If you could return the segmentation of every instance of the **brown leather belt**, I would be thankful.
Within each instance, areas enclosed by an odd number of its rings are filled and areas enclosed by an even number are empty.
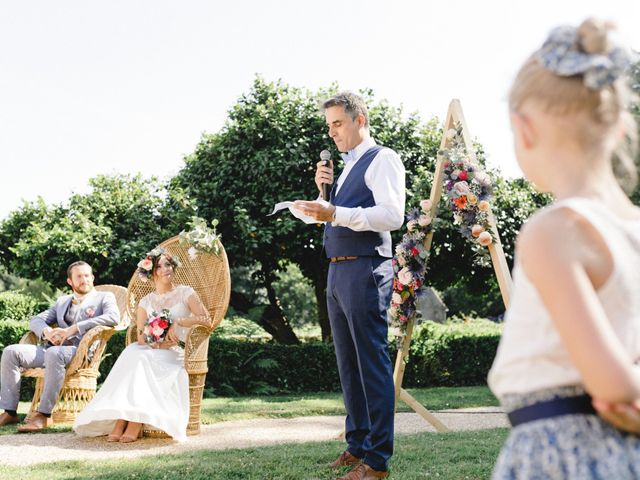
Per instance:
[[[337,257],[330,257],[330,262],[332,263],[336,263],[345,261],[354,260],[358,258],[358,256],[339,256]]]

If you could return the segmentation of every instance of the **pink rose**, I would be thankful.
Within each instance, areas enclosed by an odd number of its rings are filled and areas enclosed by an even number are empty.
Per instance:
[[[477,224],[473,226],[471,232],[473,237],[478,237],[484,230],[484,229],[481,225],[477,225]]]
[[[431,211],[432,207],[432,203],[431,200],[427,199],[420,201],[420,206],[423,211],[423,212],[427,213]]]
[[[458,175],[458,179],[464,181],[466,181],[468,178],[468,174],[465,170],[461,171],[460,172]]]
[[[489,232],[485,231],[478,236],[478,240],[477,240],[480,245],[487,246],[491,244],[493,240],[491,235]]]
[[[428,226],[431,222],[432,218],[428,215],[421,215],[418,220],[418,224],[423,227]]]
[[[413,276],[412,274],[407,267],[403,267],[398,273],[398,278],[401,284],[405,285],[409,285],[413,280]]]
[[[392,303],[398,305],[403,303],[403,299],[401,295],[396,292],[395,291],[392,295]]]
[[[456,183],[455,182],[454,188],[453,186],[454,192],[459,196],[463,196],[470,192],[468,183],[465,181],[461,181]]]
[[[483,200],[478,203],[478,209],[481,211],[485,212],[490,210],[490,203],[485,200]]]
[[[145,258],[138,263],[138,267],[144,270],[148,271],[152,269],[153,265],[153,264],[152,260],[148,257]]]
[[[165,331],[161,328],[157,326],[154,326],[152,330],[152,334],[157,338],[159,338],[164,332]]]

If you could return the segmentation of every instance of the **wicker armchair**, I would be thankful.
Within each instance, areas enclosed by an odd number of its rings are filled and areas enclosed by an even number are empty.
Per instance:
[[[99,369],[107,343],[116,330],[128,328],[129,318],[126,308],[126,297],[127,291],[124,287],[115,285],[101,285],[94,288],[103,292],[110,292],[115,295],[118,307],[121,313],[120,325],[116,327],[98,326],[93,328],[85,334],[80,343],[74,357],[67,367],[64,383],[57,403],[52,413],[52,417],[55,423],[72,423],[77,415],[93,398],[96,392]],[[35,393],[30,408],[29,415],[37,410],[40,401],[44,380],[45,368],[40,368],[25,369],[22,373],[23,377],[36,377]],[[24,344],[38,344],[38,339],[34,333],[30,331],[23,336],[19,343]]]
[[[208,370],[207,361],[210,334],[222,321],[229,305],[231,286],[229,266],[226,254],[223,248],[219,256],[200,252],[193,258],[188,253],[188,247],[180,243],[179,239],[176,235],[159,245],[169,252],[181,264],[176,270],[174,280],[176,284],[189,285],[196,291],[208,312],[211,320],[209,327],[197,325],[190,328],[185,343],[184,365],[189,377],[189,390],[190,410],[187,435],[196,435],[200,433],[200,413],[206,374]],[[152,282],[144,282],[134,273],[128,287],[127,308],[130,316],[133,320],[127,334],[127,344],[138,341],[135,322],[137,306],[141,298],[155,290]],[[143,435],[153,437],[165,437],[166,433],[145,427]]]

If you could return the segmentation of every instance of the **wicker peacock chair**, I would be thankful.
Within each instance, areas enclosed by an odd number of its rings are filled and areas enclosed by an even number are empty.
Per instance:
[[[187,435],[196,435],[200,433],[200,411],[206,375],[208,370],[207,361],[210,334],[222,321],[229,305],[231,286],[229,266],[226,254],[222,247],[219,257],[210,253],[199,252],[194,257],[188,254],[189,246],[181,244],[178,235],[163,242],[160,246],[169,252],[180,264],[175,273],[174,283],[191,286],[199,296],[209,314],[211,322],[208,327],[197,325],[190,328],[185,343],[184,365],[189,377],[189,392],[190,410]],[[127,305],[128,313],[133,320],[127,334],[127,345],[137,341],[137,334],[135,322],[137,306],[141,299],[154,290],[153,283],[142,281],[135,272],[128,285]],[[143,435],[153,437],[165,437],[166,433],[145,427]]]
[[[102,292],[110,292],[114,294],[121,316],[120,324],[116,327],[97,326],[88,331],[83,337],[73,358],[66,368],[66,374],[59,398],[52,413],[52,417],[55,423],[72,423],[77,415],[93,398],[96,392],[99,369],[107,343],[116,330],[128,328],[129,318],[126,307],[127,290],[123,286],[111,285],[98,285],[95,289]],[[36,378],[35,390],[29,413],[30,416],[39,406],[44,381],[45,369],[41,368],[24,369],[22,376]],[[24,344],[38,344],[38,339],[34,333],[30,331],[23,336],[19,343]]]

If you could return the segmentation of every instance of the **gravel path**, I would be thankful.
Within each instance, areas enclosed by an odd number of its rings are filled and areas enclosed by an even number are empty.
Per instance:
[[[322,441],[337,439],[344,426],[344,416],[316,416],[308,417],[232,421],[203,426],[200,435],[191,437],[183,444],[167,439],[144,438],[131,444],[107,443],[105,437],[91,438],[81,438],[72,433],[20,434],[0,436],[0,455],[6,465],[21,466],[67,460],[99,460],[128,458],[196,450],[215,450],[251,447],[277,444]],[[455,431],[484,429],[508,426],[506,417],[497,406],[454,410],[445,410],[433,412],[448,428]],[[396,418],[396,434],[408,434],[436,430],[415,413],[397,413]]]

